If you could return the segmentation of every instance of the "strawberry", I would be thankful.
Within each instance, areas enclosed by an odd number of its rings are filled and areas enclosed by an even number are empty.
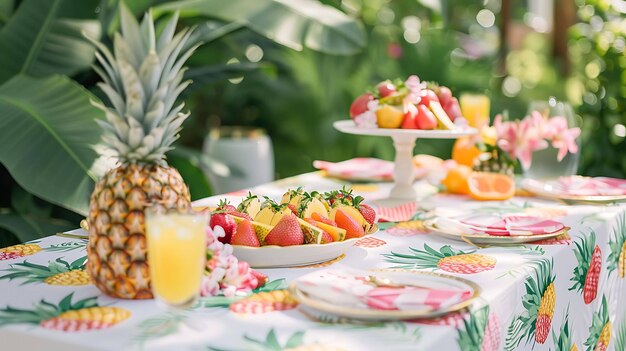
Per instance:
[[[397,89],[395,85],[389,80],[386,80],[381,82],[375,87],[378,91],[379,96],[382,98],[386,97],[395,93]]]
[[[337,227],[337,224],[333,221],[325,217],[324,217],[318,213],[313,213],[312,215],[312,219],[316,221],[324,223],[332,226]]]
[[[229,201],[225,199],[221,199],[219,203],[217,208],[216,211],[222,211],[226,213],[234,211],[236,212],[237,210],[238,209],[234,206],[229,204]]]
[[[220,211],[214,211],[211,215],[209,225],[214,232],[217,226],[221,227],[225,234],[223,237],[219,237],[218,240],[223,243],[230,243],[231,238],[237,227],[237,224],[233,218],[224,213]]]
[[[363,197],[359,196],[358,196],[353,199],[353,205],[361,214],[367,222],[371,225],[373,225],[375,221],[376,217],[376,213],[373,209],[373,208],[368,205],[360,203],[365,199]]]
[[[239,245],[255,247],[260,247],[260,243],[256,235],[254,228],[249,220],[244,219],[237,225],[235,233],[232,235],[231,244],[234,245]]]
[[[366,93],[356,98],[352,103],[350,107],[350,117],[353,118],[367,111],[368,109],[368,103],[373,100],[374,100],[374,96],[370,93]]]
[[[410,103],[406,109],[405,116],[403,122],[401,126],[401,129],[418,129],[418,126],[416,121],[416,117],[418,110],[416,106]]]
[[[323,230],[322,231],[322,238],[321,242],[322,244],[329,243],[334,241],[333,237],[327,232]],[[317,221],[312,218],[304,218],[304,221],[318,228],[318,229],[322,229],[319,226]],[[320,217],[319,214],[318,217]]]
[[[353,198],[352,189],[346,189],[345,186],[340,190],[335,190],[328,192],[324,193],[324,199],[328,202],[330,206],[334,206],[336,201],[345,204],[351,205]]]
[[[268,234],[265,239],[265,242],[269,245],[287,246],[304,244],[304,236],[296,215],[290,214],[282,217],[272,230]]]
[[[340,209],[338,209],[335,216],[335,220],[339,228],[346,229],[346,235],[345,239],[357,238],[365,235],[363,227],[356,221],[353,218],[346,214]]]
[[[290,203],[287,207],[289,208],[294,215],[298,215],[298,211],[295,205]]]

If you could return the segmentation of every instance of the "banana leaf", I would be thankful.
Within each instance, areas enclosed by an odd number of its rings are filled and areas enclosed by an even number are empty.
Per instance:
[[[89,196],[92,190],[95,179],[109,166],[103,159],[98,161],[97,154],[93,148],[100,140],[101,130],[95,120],[103,118],[102,112],[91,105],[89,100],[96,98],[77,83],[66,77],[57,75],[46,78],[34,78],[23,75],[18,75],[0,87],[0,138],[3,142],[3,146],[0,150],[0,161],[19,185],[34,195],[83,215],[87,213]]]
[[[362,25],[357,21],[332,7],[313,0],[184,0],[171,2],[156,6],[153,13],[157,16],[165,12],[180,11],[181,18],[201,16],[219,19],[226,22],[240,23],[252,30],[278,43],[298,51],[308,48],[313,50],[336,55],[351,55],[359,52],[366,46],[366,34]]]
[[[100,38],[100,25],[98,21],[80,18],[87,8],[95,9],[98,1],[72,1],[73,5],[67,0],[53,0],[47,1],[25,0],[17,9],[0,31],[0,84],[6,81],[16,74],[22,73],[40,77],[56,73],[61,74],[72,75],[90,67],[94,57],[94,47],[83,37],[82,32],[87,32],[91,37]],[[64,17],[69,12],[75,17]]]

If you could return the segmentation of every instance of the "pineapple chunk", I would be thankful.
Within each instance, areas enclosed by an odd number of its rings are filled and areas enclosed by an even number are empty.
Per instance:
[[[303,218],[308,218],[312,217],[313,213],[317,213],[323,216],[323,217],[327,217],[328,215],[328,211],[326,207],[323,202],[316,198],[311,198],[304,209],[299,215]]]
[[[273,228],[273,226],[263,223],[255,221],[251,221],[250,224],[251,223],[255,231],[255,233],[261,245],[265,245],[265,239],[266,237]],[[243,219],[243,218],[235,216],[229,215],[230,216],[234,219],[236,223],[240,223]]]
[[[297,219],[303,232],[305,239],[305,244],[321,244],[322,240],[323,230],[312,225],[300,218]]]
[[[433,113],[437,119],[438,123],[438,128],[446,130],[452,130],[456,128],[453,122],[452,122],[439,102],[435,101],[431,101],[429,105],[430,109]]]

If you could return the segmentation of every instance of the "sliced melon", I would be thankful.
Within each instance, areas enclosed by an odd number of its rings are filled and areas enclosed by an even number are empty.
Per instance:
[[[357,209],[351,206],[345,205],[340,205],[333,208],[330,213],[330,219],[335,222],[335,218],[336,212],[340,209],[347,215],[354,219],[358,223],[361,225],[366,233],[371,229],[371,225],[361,214]]]
[[[266,237],[273,228],[273,226],[255,221],[251,221],[250,224],[251,223],[255,231],[255,233],[258,239],[262,246],[265,245],[265,239]],[[240,217],[229,215],[230,216],[234,219],[236,223],[239,223],[245,219]]]
[[[336,242],[345,240],[346,232],[346,230],[341,228],[317,221],[316,226],[323,230],[327,232],[332,236],[334,241]]]
[[[321,244],[322,238],[323,230],[312,225],[300,218],[297,219],[303,232],[305,239],[305,244]]]
[[[446,130],[452,130],[456,128],[453,122],[452,122],[439,102],[435,101],[431,101],[429,105],[430,110],[432,111],[436,118],[438,122],[438,128]]]
[[[255,222],[263,223],[266,224],[271,225],[272,219],[275,213],[271,207],[269,206],[268,206],[263,208],[253,217]]]

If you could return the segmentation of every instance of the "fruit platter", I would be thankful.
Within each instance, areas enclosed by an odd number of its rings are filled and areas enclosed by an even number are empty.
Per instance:
[[[315,191],[306,192],[301,188],[288,190],[279,202],[250,193],[236,206],[223,201],[211,212],[210,226],[221,242],[231,244],[236,257],[247,262],[254,268],[287,267],[319,263],[338,258],[359,239],[377,231],[376,214],[371,207],[363,203],[364,198],[353,194],[351,190],[345,189],[330,191],[323,194]]]
[[[387,136],[392,138],[395,149],[394,185],[390,193],[390,200],[414,200],[417,195],[412,186],[412,163],[413,151],[417,138],[444,139],[454,139],[476,133],[476,129],[467,126],[467,122],[461,114],[458,99],[454,96],[449,88],[432,83],[421,82],[418,77],[413,75],[404,81],[398,80],[392,82],[388,80],[379,83],[374,89],[359,96],[352,103],[350,109],[350,120],[335,121],[334,127],[341,132],[349,134],[377,136]]]

